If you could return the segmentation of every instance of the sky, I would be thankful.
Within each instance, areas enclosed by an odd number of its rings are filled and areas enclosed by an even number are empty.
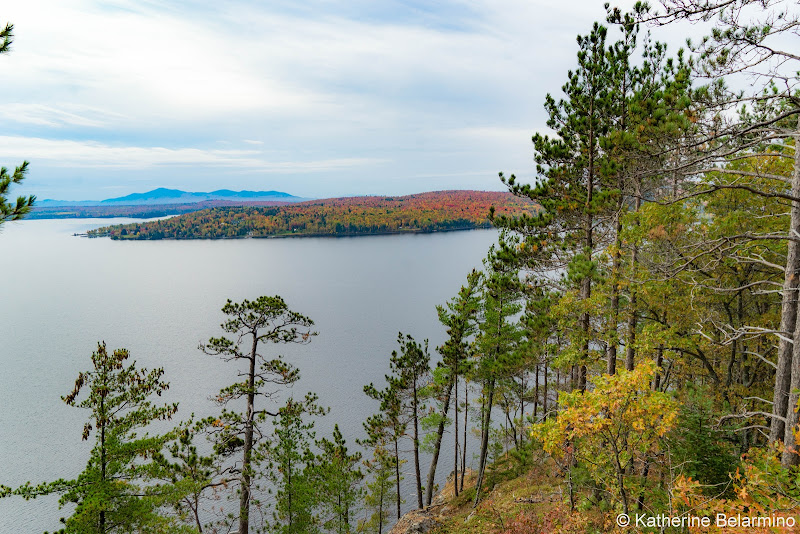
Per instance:
[[[405,194],[444,189],[503,190],[498,171],[529,181],[535,177],[531,135],[546,131],[543,103],[547,92],[557,96],[575,62],[577,33],[588,33],[594,20],[604,19],[603,0],[444,0],[440,2],[391,0],[158,1],[154,0],[9,0],[4,2],[0,22],[14,23],[12,52],[0,56],[0,165],[11,167],[30,160],[29,176],[11,194],[36,194],[39,199],[98,200],[164,187],[200,192],[218,189],[277,190],[309,198],[377,194]]]

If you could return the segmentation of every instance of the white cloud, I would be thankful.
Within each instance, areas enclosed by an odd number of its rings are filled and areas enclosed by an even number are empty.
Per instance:
[[[343,169],[381,163],[379,159],[361,158],[341,158],[299,161],[269,161],[259,150],[231,150],[126,146],[113,146],[97,142],[47,139],[23,137],[0,136],[0,157],[15,160],[23,158],[30,160],[55,163],[58,167],[115,168],[139,169],[161,166],[223,167],[269,172],[291,173],[296,172],[318,172]]]
[[[75,169],[71,176],[82,176],[81,168],[133,169],[184,165],[192,178],[199,167],[223,167],[243,172],[228,174],[243,181],[247,170],[282,173],[341,171],[324,177],[352,195],[367,182],[376,190],[389,180],[428,176],[467,176],[479,169],[531,167],[530,135],[545,121],[542,103],[547,92],[557,95],[576,53],[575,34],[587,32],[604,13],[600,0],[451,0],[412,7],[406,2],[371,0],[311,0],[307,2],[230,0],[224,2],[131,0],[14,0],[3,6],[2,18],[16,24],[13,52],[0,58],[5,83],[0,93],[1,157]],[[389,161],[393,164],[376,180],[371,166]],[[103,178],[112,184],[129,178],[110,172]],[[166,171],[149,175],[160,180],[180,179]],[[360,183],[351,167],[364,173]]]
[[[114,121],[124,118],[124,115],[82,105],[64,104],[59,108],[41,104],[29,103],[11,103],[0,107],[0,120],[57,128],[68,127],[72,126],[98,128],[104,127]]]
[[[229,3],[212,15],[194,16],[174,5],[151,2],[115,2],[31,0],[18,3],[3,14],[18,25],[14,53],[3,58],[6,70],[15,73],[16,83],[2,100],[36,94],[55,107],[52,100],[84,102],[123,112],[129,120],[149,123],[157,119],[195,122],[213,119],[249,118],[366,121],[391,109],[405,115],[432,101],[479,94],[491,99],[487,92],[507,93],[512,86],[530,83],[541,57],[536,51],[545,47],[553,28],[531,31],[530,21],[555,9],[514,0],[492,3],[472,2],[469,11],[483,16],[469,27],[457,30],[388,21],[361,20],[337,14],[322,14],[312,18],[270,11],[261,4]],[[548,60],[559,57],[561,46],[547,50]]]

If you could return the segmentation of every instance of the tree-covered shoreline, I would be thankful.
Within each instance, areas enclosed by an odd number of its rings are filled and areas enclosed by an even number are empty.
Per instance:
[[[87,236],[129,240],[187,239],[219,239],[305,236],[312,237],[341,237],[363,235],[382,235],[400,233],[426,233],[492,227],[489,214],[493,207],[497,214],[512,216],[535,213],[535,204],[503,192],[457,191],[442,191],[395,197],[354,197],[320,200],[281,206],[261,207],[219,207],[158,221],[111,226],[89,231]]]

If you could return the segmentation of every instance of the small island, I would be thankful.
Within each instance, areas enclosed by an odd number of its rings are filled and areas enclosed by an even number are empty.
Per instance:
[[[432,192],[403,196],[371,196],[325,199],[280,206],[221,206],[176,216],[168,219],[103,227],[88,232],[88,237],[110,237],[114,239],[152,240],[165,239],[212,239],[308,236],[348,236],[399,233],[423,233],[492,227],[488,217],[492,207],[498,215],[530,215],[536,211],[536,205],[529,200],[516,197],[506,192],[493,192],[457,190]]]

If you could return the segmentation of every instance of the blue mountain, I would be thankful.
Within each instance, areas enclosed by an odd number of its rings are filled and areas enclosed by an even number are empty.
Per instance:
[[[128,205],[188,204],[212,200],[219,200],[249,202],[262,201],[300,202],[308,199],[294,196],[284,192],[274,191],[235,191],[224,189],[208,192],[190,192],[174,189],[159,188],[143,193],[136,193],[120,197],[97,201],[65,201],[45,199],[36,203],[41,207],[49,206],[53,207],[66,206],[103,206]]]

